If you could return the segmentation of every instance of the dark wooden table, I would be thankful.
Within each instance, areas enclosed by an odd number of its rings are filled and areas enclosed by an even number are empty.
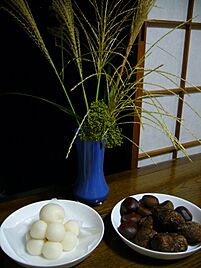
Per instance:
[[[180,260],[168,261],[153,259],[139,254],[135,252],[122,242],[112,227],[110,217],[112,209],[117,202],[123,198],[132,194],[151,192],[168,194],[177,196],[188,200],[201,207],[201,155],[196,155],[193,159],[192,163],[185,159],[163,163],[157,166],[152,166],[140,168],[135,171],[128,171],[121,173],[108,176],[107,179],[110,189],[109,195],[106,201],[95,209],[103,218],[105,226],[105,233],[103,239],[99,245],[91,255],[81,263],[76,266],[82,268],[102,268],[106,268],[150,267],[158,267],[191,268],[201,267],[201,251],[197,252],[189,257]],[[30,203],[55,197],[58,198],[70,199],[65,189],[51,188],[53,189],[39,191],[27,194],[22,194],[12,199],[0,202],[0,221],[2,222],[8,215],[21,207]],[[1,249],[0,256],[0,268],[12,268],[21,267],[3,253]]]

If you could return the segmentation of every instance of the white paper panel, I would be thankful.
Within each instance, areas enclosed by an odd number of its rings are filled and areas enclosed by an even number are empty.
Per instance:
[[[147,38],[146,51],[149,51],[148,53],[152,53],[145,59],[145,69],[154,69],[161,65],[164,65],[159,69],[172,74],[175,76],[169,75],[166,76],[169,78],[165,78],[158,73],[154,72],[145,77],[144,82],[144,88],[149,90],[159,88],[175,88],[179,86],[180,79],[176,77],[180,77],[181,73],[183,50],[184,39],[185,31],[180,29],[175,30],[169,34],[170,29],[148,28],[147,33]],[[164,38],[159,41],[156,45],[152,46],[152,45],[163,36],[166,35]],[[150,84],[151,83],[157,84],[155,86]],[[149,50],[150,47],[152,47],[151,49]]]
[[[157,0],[155,5],[150,12],[148,18],[151,19],[174,20],[177,20],[182,21],[186,20],[188,3],[188,0]],[[201,0],[197,0],[199,1]]]
[[[146,117],[156,121],[155,119],[143,112],[142,115],[142,120],[144,123],[144,127],[145,128],[141,127],[140,142],[140,148],[141,148],[140,152],[153,150],[169,146],[173,145],[172,144],[169,138],[164,134],[161,131],[162,128],[159,126],[155,126],[150,120],[143,118]],[[143,109],[147,110],[148,111],[153,111],[158,113],[153,115],[161,122],[166,125],[170,132],[171,131],[174,135],[175,123],[175,118],[177,111],[177,105],[178,101],[177,97],[173,96],[166,96],[164,97],[159,97],[155,99],[160,103],[155,102],[158,106],[158,108],[160,104],[163,107],[164,111],[160,110],[159,109],[160,113],[166,113],[167,115],[168,116],[163,116],[161,120],[159,113],[156,108],[152,105],[149,105],[151,102],[150,98],[143,101]]]
[[[181,71],[183,52],[183,47],[185,34],[184,30],[179,29],[168,35],[151,49],[151,55],[145,59],[145,68],[150,68],[152,69],[164,63],[162,69],[177,76],[181,76]],[[201,93],[190,95],[185,95],[185,101],[192,106],[197,113],[198,111],[198,116],[185,104],[183,113],[184,119],[184,125],[181,129],[181,142],[185,142],[201,138]],[[150,11],[149,19],[153,19],[176,20],[181,21],[186,20],[188,3],[188,0],[172,0],[166,1],[162,0],[158,0],[155,7]],[[186,86],[201,85],[201,51],[200,47],[201,41],[200,29],[193,29],[191,35],[189,58],[187,74],[187,82]],[[172,144],[167,137],[151,127],[146,126],[144,130],[141,129],[140,147],[145,151],[149,151],[166,147],[172,145]],[[162,36],[167,33],[171,29],[162,29],[154,27],[147,29],[147,39],[146,50]],[[178,86],[173,83],[155,74],[151,74],[144,79],[145,83],[159,84],[166,88],[174,88]],[[159,98],[160,102],[165,106],[167,110],[176,116],[178,101],[176,97],[167,97]],[[139,161],[139,166],[148,165],[172,159],[172,155],[171,153]],[[201,0],[195,0],[193,16],[198,16],[193,20],[201,23]],[[201,152],[201,146],[186,149],[189,155]],[[174,134],[175,121],[173,120],[165,120],[165,121],[170,129]],[[149,90],[153,89],[157,89],[157,86],[145,84],[144,88]],[[144,103],[143,108],[151,109],[148,104]],[[178,157],[182,157],[185,155],[181,152],[178,152]],[[175,83],[179,84],[180,80],[179,79],[174,79]],[[187,129],[189,128],[190,132]]]
[[[171,160],[172,158],[172,154],[166,154],[164,155],[158,156],[147,159],[140,160],[138,166],[138,167],[142,167],[143,166],[155,164],[165,161]]]
[[[201,22],[201,0],[195,0],[194,5],[193,20],[195,22]]]
[[[185,102],[189,104],[184,104],[183,116],[184,120],[181,129],[181,133],[180,142],[186,142],[191,141],[197,139],[201,139],[201,104],[200,106],[201,100],[201,93],[194,93],[196,94],[186,95],[185,98]],[[158,149],[172,145],[171,141],[165,136],[155,129],[146,125],[143,130],[142,128],[141,131],[140,147],[144,150],[140,150],[140,152],[153,150]],[[167,97],[159,98],[160,102],[171,114],[176,115],[177,105],[178,99],[173,96]],[[162,155],[155,157],[152,159],[147,159],[139,161],[139,166],[150,165],[148,164],[153,164],[153,161],[157,163],[171,159],[171,153],[166,155]],[[170,118],[165,120],[165,121],[169,128],[174,135],[175,124],[175,120]],[[196,147],[187,149],[189,155],[201,152],[201,146]],[[183,157],[185,156],[183,152],[178,152],[178,157]],[[150,108],[146,103],[142,106],[148,109]]]
[[[180,138],[181,142],[186,142],[201,138],[201,93],[197,93],[189,95],[185,95],[185,99],[183,114],[184,126],[181,127],[181,133]]]
[[[187,81],[192,83],[186,86],[191,86],[191,84],[196,85],[201,85],[201,43],[201,30],[199,29],[195,30],[192,30],[191,34],[190,47],[188,63],[187,76]]]
[[[196,154],[201,153],[201,146],[197,146],[195,147],[194,147],[186,149],[186,151],[189,156],[190,157],[192,157],[190,156]],[[178,152],[178,158],[184,157],[184,154],[182,152]]]

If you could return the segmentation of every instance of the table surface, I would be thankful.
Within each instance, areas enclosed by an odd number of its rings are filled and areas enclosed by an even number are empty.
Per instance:
[[[107,176],[107,180],[110,190],[109,195],[103,204],[94,208],[101,216],[105,225],[105,233],[103,239],[96,249],[82,262],[75,267],[82,268],[90,268],[94,267],[101,268],[106,268],[150,267],[171,267],[178,268],[201,267],[201,250],[186,258],[178,260],[162,260],[154,259],[138,254],[123,243],[114,230],[111,223],[110,217],[112,209],[119,200],[130,195],[140,193],[161,193],[173,195],[186,199],[201,207],[201,155],[195,155],[192,162],[186,159],[181,159],[147,167],[139,168],[137,170],[127,171],[109,176]],[[64,189],[53,188],[51,189],[38,191],[26,194],[24,193],[11,199],[0,202],[0,223],[10,214],[21,207],[33,202],[55,198],[70,199]],[[20,266],[8,257],[0,249],[0,268],[12,268]]]

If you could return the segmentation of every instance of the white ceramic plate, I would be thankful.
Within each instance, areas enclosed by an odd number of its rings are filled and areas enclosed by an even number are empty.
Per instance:
[[[178,259],[186,257],[192,254],[201,249],[201,244],[200,244],[193,246],[188,246],[188,248],[186,252],[170,253],[162,252],[150,250],[139,246],[133,243],[121,235],[118,229],[121,220],[120,209],[121,204],[125,198],[124,198],[115,205],[112,211],[111,216],[111,221],[114,228],[117,233],[122,240],[131,248],[137,252],[144,255],[155,258],[160,259]],[[140,200],[143,196],[144,195],[152,195],[156,196],[159,200],[159,202],[164,202],[162,201],[168,200],[172,201],[175,207],[180,206],[184,206],[190,210],[193,216],[193,220],[198,222],[201,223],[201,209],[197,206],[190,202],[181,198],[175,196],[156,193],[141,193],[143,194],[130,195],[138,200]]]
[[[84,204],[75,201],[55,199],[43,201],[30,204],[19,209],[6,218],[2,224],[0,230],[0,245],[3,251],[11,258],[24,267],[71,267],[79,263],[89,256],[101,242],[104,232],[104,224],[100,215],[92,208]],[[40,256],[32,256],[27,253],[25,247],[25,235],[33,221],[37,219],[40,209],[46,204],[52,202],[56,203],[62,206],[65,211],[65,219],[73,219],[79,221],[81,225],[79,243],[75,249],[69,252],[63,252],[61,258],[54,260],[48,260]]]

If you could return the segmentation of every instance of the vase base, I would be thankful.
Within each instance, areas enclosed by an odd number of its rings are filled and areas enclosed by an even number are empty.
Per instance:
[[[75,200],[79,202],[81,202],[87,205],[92,206],[98,206],[102,205],[104,201],[106,198],[105,196],[105,198],[100,200],[98,199],[91,200],[82,198],[83,197],[75,196]]]

